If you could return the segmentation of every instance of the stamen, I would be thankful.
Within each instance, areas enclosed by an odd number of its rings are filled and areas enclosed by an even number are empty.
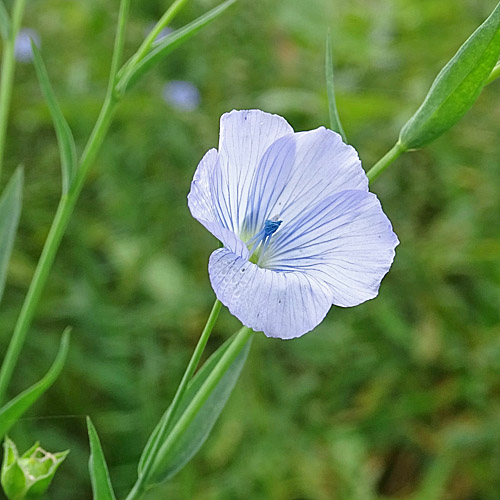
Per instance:
[[[282,221],[278,220],[274,220],[274,216],[272,219],[268,220],[265,221],[264,226],[264,232],[266,237],[268,237],[272,235],[278,229],[282,222]]]
[[[268,245],[269,241],[271,237],[278,229],[282,222],[282,221],[277,219],[280,217],[276,215],[269,219],[264,222],[264,227],[256,234],[249,240],[248,240],[246,244],[249,250],[250,256],[251,258],[260,245],[261,246],[260,255],[261,257]],[[260,257],[258,262],[260,262]]]

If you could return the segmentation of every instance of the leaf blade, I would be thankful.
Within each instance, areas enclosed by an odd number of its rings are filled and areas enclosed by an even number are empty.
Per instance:
[[[161,448],[159,454],[156,458],[154,468],[155,472],[148,480],[149,485],[166,481],[176,474],[180,469],[185,466],[207,439],[230,395],[238,379],[247,357],[252,342],[248,340],[217,384],[183,434],[170,449]],[[218,363],[230,347],[234,337],[225,343],[211,356],[192,380],[167,430],[172,431],[204,384],[216,367]],[[141,457],[141,463],[143,467],[147,457]],[[151,437],[154,436],[162,421],[161,420]],[[143,473],[140,468],[139,474]]]
[[[237,0],[227,0],[201,16],[194,21],[179,29],[153,45],[153,50],[137,63],[136,67],[130,73],[126,72],[122,75],[118,83],[117,87],[120,93],[124,93],[132,87],[137,82],[139,78],[164,57],[178,46],[190,38],[204,27],[209,24],[217,18]]]
[[[500,56],[500,3],[498,3],[491,15],[482,23],[460,48],[454,56],[438,74],[421,106],[403,127],[400,133],[399,142],[405,149],[417,149],[429,143],[455,124],[472,106],[488,81],[488,79]]]
[[[347,138],[341,123],[336,103],[334,81],[334,70],[332,50],[330,30],[328,32],[326,41],[325,64],[325,71],[327,92],[329,109],[330,129],[338,133],[342,136],[343,141],[347,143]]]
[[[89,416],[87,418],[87,424],[91,453],[89,460],[89,470],[94,500],[115,500],[115,497],[111,483],[107,466],[100,442],[97,432]]]
[[[21,393],[6,404],[0,410],[0,437],[1,439],[16,422],[19,418],[55,381],[59,375],[64,365],[69,348],[70,332],[70,328],[66,328],[62,336],[59,349],[55,359],[49,370],[42,379]]]
[[[33,58],[35,69],[41,89],[50,111],[58,143],[60,155],[63,184],[63,194],[67,193],[69,189],[77,167],[76,149],[74,139],[70,127],[65,119],[52,88],[47,71],[40,52],[36,44],[32,42]]]
[[[185,395],[181,400],[175,417],[170,423],[166,432],[172,428],[179,415],[183,412],[192,399],[192,396],[201,386],[202,381],[207,377],[203,374],[210,372],[215,366],[229,346],[231,338],[216,350],[203,365],[199,371],[191,381]],[[158,435],[164,421],[168,420],[171,410],[170,405],[153,431],[144,449],[139,461],[138,468],[139,475],[141,474],[148,458],[154,441],[158,439]]]
[[[7,275],[7,270],[14,243],[22,207],[23,167],[18,167],[12,176],[0,197],[0,302],[1,302]]]

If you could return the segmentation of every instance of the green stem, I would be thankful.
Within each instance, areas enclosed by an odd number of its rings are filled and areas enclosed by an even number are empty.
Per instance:
[[[56,254],[83,186],[89,170],[94,162],[103,142],[110,125],[118,101],[113,94],[113,83],[115,79],[118,62],[114,54],[108,91],[98,118],[82,155],[76,175],[67,194],[62,196],[25,299],[0,371],[0,405],[4,399],[7,389],[24,342],[47,279]],[[120,54],[123,46],[123,36],[128,10],[129,0],[122,0],[120,8],[120,17],[118,25],[115,48]]]
[[[122,59],[125,41],[126,24],[130,5],[130,0],[121,0],[116,34],[108,83],[107,98],[111,100],[116,83],[118,70]]]
[[[36,309],[57,251],[82,188],[89,169],[95,158],[110,124],[115,105],[114,101],[106,100],[100,115],[84,153],[76,176],[68,193],[62,196],[34,274],[19,316],[5,357],[0,372],[0,405],[3,400],[14,369]]]
[[[327,93],[329,109],[330,126],[331,130],[338,132],[342,137],[343,141],[347,143],[347,138],[341,123],[336,103],[334,79],[334,70],[331,39],[330,31],[328,31],[326,41],[325,63],[325,67],[327,87]]]
[[[120,72],[122,77],[127,76],[132,72],[136,64],[146,56],[150,50],[152,45],[161,32],[174,18],[189,0],[175,0],[174,2],[167,10],[147,36],[136,52],[124,66]]]
[[[392,163],[402,154],[407,151],[405,147],[400,143],[398,141],[372,168],[367,172],[367,176],[370,182],[374,180]]]
[[[171,421],[177,410],[189,383],[193,376],[217,319],[222,305],[220,301],[216,300],[212,308],[211,312],[180,383],[178,387],[172,402],[163,420],[162,425],[157,437],[154,442],[142,472],[126,500],[134,498],[140,498],[146,487],[145,482],[149,476],[156,456],[162,444],[165,440],[167,431]]]
[[[211,373],[207,378],[180,418],[169,433],[161,447],[161,450],[168,449],[174,446],[185,432],[219,382],[236,358],[240,353],[254,332],[249,327],[243,327],[238,333]],[[139,486],[138,481],[125,500],[139,500],[145,492],[145,482],[148,478],[146,474],[142,474],[143,480]],[[161,455],[165,454],[160,451]]]
[[[151,46],[164,28],[168,26],[173,19],[189,0],[175,0],[173,4],[170,6],[145,39],[136,53],[136,61],[140,61],[150,50]]]
[[[488,78],[486,81],[485,85],[487,85],[489,84],[495,80],[500,77],[500,61],[493,69]]]
[[[24,13],[26,0],[15,0],[12,11],[11,28],[8,39],[4,41],[2,60],[2,68],[0,82],[0,179],[2,171],[9,112],[11,99],[16,61],[14,55],[15,41],[19,31]]]

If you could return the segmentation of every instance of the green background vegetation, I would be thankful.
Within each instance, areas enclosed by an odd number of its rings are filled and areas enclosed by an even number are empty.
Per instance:
[[[80,200],[61,247],[11,387],[12,396],[40,378],[53,359],[64,326],[74,326],[70,356],[61,378],[10,433],[22,451],[38,439],[50,450],[72,449],[49,491],[51,499],[90,499],[85,415],[90,415],[99,431],[117,495],[122,498],[134,481],[137,460],[147,437],[170,400],[214,300],[207,275],[207,258],[218,243],[189,213],[185,199],[193,173],[204,152],[217,144],[219,115],[231,109],[259,108],[284,115],[297,131],[328,124],[324,69],[324,45],[327,28],[332,28],[338,105],[345,130],[367,169],[394,144],[400,127],[419,105],[437,72],[496,5],[494,0],[243,0],[148,74],[122,104]],[[147,499],[206,500],[354,500],[399,499],[499,500],[500,496],[500,127],[500,82],[491,84],[462,122],[425,150],[403,156],[373,185],[401,241],[393,268],[383,282],[379,298],[352,309],[334,308],[314,332],[288,343],[257,335],[241,378],[213,433],[194,460],[167,484],[151,492]],[[4,352],[56,207],[60,188],[59,156],[49,113],[40,92],[32,64],[18,63],[7,147],[5,180],[20,162],[26,169],[25,203],[1,312],[0,352]],[[36,0],[29,2],[24,25],[40,32],[43,55],[54,87],[81,152],[103,100],[119,2]],[[168,5],[167,1],[133,1],[126,48],[129,55]],[[190,80],[200,89],[202,102],[197,111],[181,112],[166,105],[160,93],[168,79]],[[224,310],[207,349],[213,352],[239,325]],[[211,0],[196,0],[173,23],[177,28],[216,4]]]

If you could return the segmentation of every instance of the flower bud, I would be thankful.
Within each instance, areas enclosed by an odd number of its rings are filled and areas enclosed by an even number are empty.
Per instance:
[[[49,486],[58,467],[64,460],[69,451],[65,451],[57,453],[51,453],[42,449],[37,442],[20,457],[14,442],[6,437],[4,444],[4,454],[1,472],[1,483],[6,496],[10,500],[22,500],[26,498],[34,498],[43,494]]]
[[[406,150],[417,149],[433,141],[457,122],[472,106],[488,81],[490,75],[500,56],[500,2],[493,12],[475,32],[468,39],[437,76],[421,106],[401,130],[399,140],[400,145]]]

